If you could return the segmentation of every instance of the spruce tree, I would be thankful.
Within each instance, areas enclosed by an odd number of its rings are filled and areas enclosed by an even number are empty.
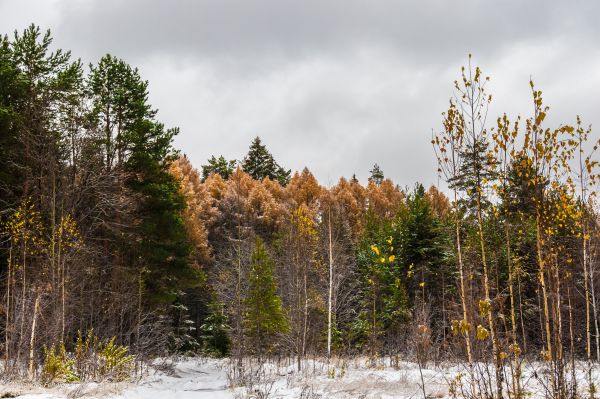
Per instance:
[[[488,155],[489,144],[485,137],[469,137],[461,154],[463,162],[457,176],[449,182],[451,188],[455,188],[468,194],[461,203],[466,209],[466,211],[475,213],[478,206],[477,203],[479,196],[480,206],[481,210],[487,210],[491,204],[482,187],[497,178],[497,172],[495,171],[493,162]]]
[[[381,349],[381,339],[394,327],[407,320],[410,316],[410,312],[405,285],[405,273],[401,270],[394,240],[393,223],[386,219],[382,219],[370,212],[367,216],[367,225],[357,253],[358,271],[360,275],[360,303],[361,311],[359,317],[354,326],[353,331],[358,345],[367,344],[369,348],[371,356],[376,356]]]
[[[261,180],[267,177],[272,180],[277,181],[283,186],[287,185],[290,179],[291,171],[283,168],[276,162],[272,155],[262,143],[258,135],[253,141],[246,156],[241,163],[242,169],[256,180]]]
[[[283,309],[282,301],[277,292],[277,285],[273,273],[273,262],[269,256],[262,240],[257,237],[251,261],[251,268],[248,278],[249,287],[245,302],[246,311],[245,318],[247,334],[259,359],[272,348],[278,334],[286,332],[289,328],[287,317]]]
[[[231,346],[231,341],[229,336],[230,328],[223,304],[214,300],[208,306],[208,313],[204,319],[204,323],[200,325],[200,336],[202,340],[204,354],[215,355],[223,357],[229,354]]]
[[[444,253],[444,241],[442,235],[441,224],[435,215],[422,185],[418,183],[413,192],[408,195],[405,206],[399,212],[395,229],[396,244],[401,263],[404,267],[404,271],[409,278],[407,282],[407,287],[414,305],[418,303],[423,306],[434,298],[433,294],[443,292],[445,283],[444,268],[446,260]],[[441,304],[435,303],[432,309],[434,319],[433,322],[437,322],[441,317]]]

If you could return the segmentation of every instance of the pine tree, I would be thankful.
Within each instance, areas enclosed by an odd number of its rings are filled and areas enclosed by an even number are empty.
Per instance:
[[[370,174],[369,181],[375,183],[378,187],[382,183],[384,179],[384,175],[383,172],[377,163],[375,163],[372,170],[371,169]]]
[[[202,165],[202,180],[206,180],[211,174],[216,173],[220,175],[224,179],[228,179],[233,173],[235,169],[237,162],[236,160],[226,160],[223,156],[219,156],[217,159],[213,154],[206,165]]]
[[[19,145],[19,132],[21,121],[20,109],[23,105],[24,89],[23,80],[19,78],[19,69],[13,60],[12,51],[8,37],[0,37],[0,209],[16,201],[21,190],[24,177],[22,171],[18,166],[19,162],[24,157],[23,146]]]
[[[122,164],[126,159],[132,131],[138,122],[144,119],[152,119],[157,112],[152,110],[147,100],[148,94],[147,90],[148,82],[142,80],[137,70],[133,68],[123,61],[109,54],[102,57],[96,66],[91,66],[88,82],[89,89],[93,94],[92,111],[89,118],[101,127],[102,135],[99,142],[104,146],[105,168],[110,171],[113,167]]]
[[[178,129],[165,129],[162,124],[147,120],[142,120],[131,130],[130,155],[125,166],[131,177],[127,184],[140,198],[136,211],[137,221],[133,231],[138,238],[133,251],[138,254],[144,273],[146,291],[150,300],[170,303],[177,297],[179,291],[198,285],[202,279],[202,272],[193,266],[190,260],[191,247],[182,218],[182,213],[185,207],[185,200],[180,191],[179,183],[174,176],[170,174],[168,168],[175,155],[172,145],[173,136],[178,133]]]
[[[246,332],[260,360],[264,353],[272,349],[278,334],[285,333],[289,328],[288,321],[282,305],[282,301],[277,292],[277,285],[273,273],[273,262],[269,256],[262,240],[257,237],[252,255],[251,267],[248,279],[249,287],[245,302],[246,312],[245,316]]]
[[[262,143],[258,136],[253,140],[248,153],[241,163],[242,169],[256,180],[261,180],[268,177],[269,179],[278,181],[284,187],[290,181],[291,171],[283,168],[275,161],[272,155]]]

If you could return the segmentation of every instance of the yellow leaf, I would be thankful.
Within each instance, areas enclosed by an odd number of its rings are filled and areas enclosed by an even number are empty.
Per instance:
[[[486,340],[487,339],[489,335],[489,331],[487,329],[480,325],[478,325],[477,328],[476,336],[477,340],[482,341]]]
[[[380,252],[378,248],[376,247],[378,246],[372,245],[371,246],[372,251],[376,253],[378,256],[380,253]]]

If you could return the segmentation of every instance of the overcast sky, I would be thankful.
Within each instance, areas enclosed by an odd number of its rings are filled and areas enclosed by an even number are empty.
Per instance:
[[[245,153],[252,138],[259,134],[281,165],[298,171],[307,165],[325,186],[336,182],[339,177],[355,174],[365,182],[373,163],[378,162],[386,175],[404,187],[415,182],[436,183],[435,162],[430,143],[432,129],[439,131],[452,86],[469,54],[492,80],[489,89],[495,99],[489,113],[494,116],[502,112],[527,117],[532,109],[528,82],[531,75],[551,107],[550,122],[572,123],[577,113],[600,130],[600,1],[584,1],[462,0],[417,1],[349,0],[155,0],[0,0],[0,32],[11,33],[33,22],[52,31],[57,46],[70,50],[86,63],[97,61],[105,52],[115,55],[140,68],[142,76],[150,82],[150,99],[163,123],[182,128],[175,144],[199,167],[211,154],[240,159]]]

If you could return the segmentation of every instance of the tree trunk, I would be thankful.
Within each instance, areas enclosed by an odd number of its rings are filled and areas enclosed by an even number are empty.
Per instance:
[[[39,309],[40,295],[40,291],[38,290],[35,301],[33,317],[31,331],[29,357],[29,365],[28,369],[29,377],[32,381],[35,374],[35,366],[34,362],[36,329],[36,325]]]
[[[328,307],[328,317],[327,340],[327,356],[329,361],[331,354],[332,328],[332,307],[333,285],[333,252],[332,239],[331,216],[331,210],[329,207],[328,216],[328,227],[329,249],[329,272]]]

